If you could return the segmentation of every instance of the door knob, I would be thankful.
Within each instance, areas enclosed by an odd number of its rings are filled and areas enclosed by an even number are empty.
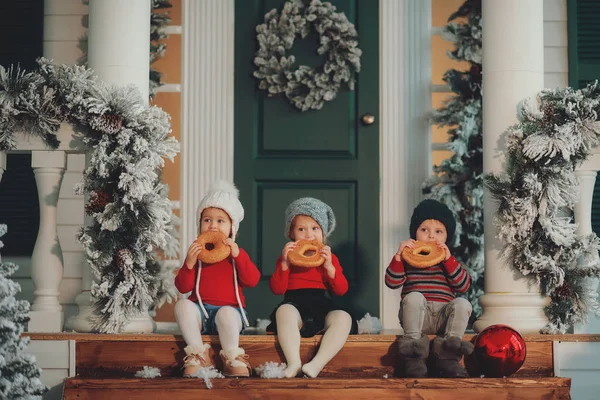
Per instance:
[[[363,125],[370,125],[374,123],[375,121],[375,117],[374,115],[370,113],[367,113],[362,116],[362,121]]]

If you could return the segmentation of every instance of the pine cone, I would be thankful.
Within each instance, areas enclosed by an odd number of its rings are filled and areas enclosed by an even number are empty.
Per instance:
[[[86,213],[89,215],[94,215],[92,214],[103,212],[106,206],[110,200],[109,196],[106,192],[102,191],[97,192],[93,190],[90,194],[90,197],[85,207]]]
[[[122,119],[118,115],[108,113],[98,116],[93,116],[90,121],[90,126],[95,130],[110,134],[114,134],[118,133],[121,129],[123,125]]]
[[[120,268],[124,268],[128,266],[133,265],[133,256],[130,250],[128,249],[122,249],[117,251],[117,255],[116,256],[117,260],[117,264]]]

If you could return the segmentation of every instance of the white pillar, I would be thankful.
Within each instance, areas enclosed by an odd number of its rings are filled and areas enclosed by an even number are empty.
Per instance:
[[[507,128],[517,122],[517,106],[520,101],[536,94],[543,89],[544,69],[543,22],[543,0],[482,0],[483,48],[483,95],[484,173],[499,173],[505,168],[504,155],[506,151],[503,134]],[[497,205],[486,188],[484,193],[485,293],[480,299],[484,314],[474,323],[475,332],[494,324],[508,324],[522,333],[536,333],[548,323],[543,308],[549,299],[540,295],[539,287],[531,285],[511,266],[507,266],[505,261],[499,259],[500,242],[496,237],[496,229],[493,223]]]
[[[145,104],[148,104],[149,92],[149,67],[150,57],[149,48],[151,4],[151,0],[89,0],[88,55],[88,66],[95,71],[98,77],[107,83],[117,86],[135,84],[138,88]],[[89,319],[92,315],[90,288],[92,283],[92,277],[89,268],[85,268],[82,275],[82,293],[77,296],[76,300],[80,310],[78,315],[69,321],[69,328],[79,332],[88,332],[93,329]],[[154,322],[146,311],[123,327],[122,332],[152,332],[156,326]]]
[[[592,233],[592,206],[594,190],[597,174],[597,168],[600,167],[600,154],[596,153],[586,162],[575,171],[575,175],[579,181],[580,189],[580,197],[579,202],[575,205],[574,210],[575,222],[578,226],[576,232],[577,235],[588,235]],[[600,319],[591,313],[588,317],[590,321],[586,324],[574,326],[574,333],[600,333]],[[588,285],[598,292],[599,282],[598,278],[588,278],[585,285]]]
[[[119,86],[135,84],[140,91],[143,100],[147,105],[149,97],[150,28],[151,0],[89,0],[88,49],[88,64],[96,73],[99,78],[110,84]]]
[[[185,255],[190,244],[197,236],[195,217],[196,208],[211,183],[216,179],[233,179],[233,167],[234,129],[233,125],[234,73],[234,0],[183,0],[182,52],[185,56],[182,61],[182,111],[181,154],[182,176],[181,198],[182,204],[181,254]]]
[[[3,174],[6,169],[6,158],[7,154],[4,152],[0,151],[0,182],[1,182]]]
[[[61,332],[64,318],[61,306],[58,299],[59,289],[63,274],[63,263],[62,252],[57,231],[57,205],[60,187],[66,166],[66,153],[62,151],[32,151],[32,167],[34,171],[38,193],[40,213],[40,220],[38,234],[32,256],[32,278],[35,289],[34,293],[35,299],[31,308],[30,319],[28,326],[29,332]]]

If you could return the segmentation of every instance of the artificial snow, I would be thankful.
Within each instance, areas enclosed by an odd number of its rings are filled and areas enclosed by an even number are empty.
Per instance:
[[[255,372],[262,378],[268,379],[279,378],[284,378],[284,371],[287,367],[286,363],[280,363],[269,361],[255,368]]]
[[[382,327],[379,318],[371,316],[368,312],[362,319],[358,321],[358,334],[376,334],[380,332]]]
[[[213,385],[211,379],[216,378],[224,378],[224,376],[217,370],[212,366],[207,367],[201,367],[196,373],[191,376],[193,377],[203,379],[205,384],[208,389],[212,389]]]
[[[160,369],[155,367],[145,366],[144,366],[142,370],[138,371],[135,373],[135,377],[151,379],[156,377],[160,377],[161,375]]]

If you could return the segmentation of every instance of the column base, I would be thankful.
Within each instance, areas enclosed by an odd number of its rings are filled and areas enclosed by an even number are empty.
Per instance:
[[[61,311],[30,311],[30,319],[27,328],[28,332],[62,332],[63,328],[64,320],[64,313]]]
[[[548,321],[543,308],[549,303],[550,299],[537,293],[528,294],[524,293],[517,294],[513,293],[500,294],[496,293],[490,293],[482,296],[479,301],[484,311],[480,318],[474,323],[473,328],[476,332],[480,332],[489,326],[497,324],[502,324],[510,326],[522,334],[532,334],[539,333],[541,329],[547,325]]]
[[[126,324],[121,329],[120,333],[152,333],[156,331],[157,325],[155,321],[151,318],[148,312],[146,312],[132,319]]]
[[[79,307],[78,315],[70,317],[65,325],[65,328],[77,332],[87,333],[96,332],[93,327],[92,320],[94,313],[93,308],[91,305],[91,295],[90,291],[84,291],[75,297],[75,301]]]

